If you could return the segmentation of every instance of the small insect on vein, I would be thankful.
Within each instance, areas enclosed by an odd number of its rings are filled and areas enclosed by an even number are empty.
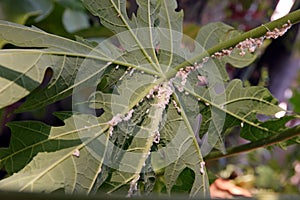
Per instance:
[[[77,148],[72,154],[73,156],[78,157],[80,156],[80,152]]]
[[[154,132],[154,137],[153,142],[157,144],[160,142],[160,134],[158,130]]]
[[[205,174],[204,165],[205,167],[205,163],[203,160],[200,164],[200,172],[203,176]]]

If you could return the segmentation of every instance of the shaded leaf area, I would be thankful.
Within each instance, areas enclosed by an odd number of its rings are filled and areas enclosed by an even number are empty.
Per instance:
[[[53,8],[53,3],[48,0],[43,0],[39,1],[33,0],[17,0],[14,5],[9,0],[5,0],[1,1],[0,5],[2,8],[2,18],[8,21],[13,21],[20,24],[24,24],[27,20],[28,18],[32,16],[36,16],[36,21],[39,21],[44,18],[50,13]],[[18,7],[14,6],[18,4]]]
[[[51,1],[53,0],[15,0],[13,3],[9,0],[4,0],[0,2],[1,11],[1,20],[4,20],[21,24],[32,24],[45,30],[56,34],[62,36],[69,38],[75,38],[71,33],[76,33],[74,34],[86,37],[108,37],[112,35],[111,32],[106,29],[102,26],[92,26],[89,21],[90,17],[87,12],[80,0],[71,1],[67,0]],[[1,40],[0,45],[1,46],[7,43]],[[14,5],[18,5],[17,7]]]
[[[187,168],[185,168],[180,174],[178,177],[178,178],[172,189],[172,192],[177,193],[183,194],[185,193],[189,193],[190,191],[191,186],[193,185],[195,176],[193,171],[191,169]]]
[[[11,21],[20,24],[25,24],[27,20],[31,17],[35,17],[35,21],[39,21],[47,16],[53,9],[53,3],[48,0],[35,1],[29,0],[18,0],[16,1],[12,4],[10,0],[4,0],[0,2],[1,14],[1,19],[4,20]],[[6,43],[4,40],[0,39],[0,47],[3,47]],[[18,5],[17,7],[14,5]]]

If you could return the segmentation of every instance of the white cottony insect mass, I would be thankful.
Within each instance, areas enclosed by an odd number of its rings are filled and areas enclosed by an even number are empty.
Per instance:
[[[78,157],[80,156],[80,152],[77,148],[72,154],[73,156]]]
[[[200,172],[203,176],[205,173],[205,168],[204,170],[205,164],[205,163],[203,160],[200,164]]]

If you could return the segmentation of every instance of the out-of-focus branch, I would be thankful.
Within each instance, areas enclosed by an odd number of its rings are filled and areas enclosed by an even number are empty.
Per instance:
[[[222,153],[218,151],[209,153],[204,159],[205,161],[209,161],[214,160],[221,158],[228,157],[255,150],[259,148],[270,146],[282,142],[300,135],[300,125],[295,127],[294,127],[283,132],[270,137],[265,138],[258,141],[249,143],[235,147],[230,148],[226,150],[227,154],[222,154]]]

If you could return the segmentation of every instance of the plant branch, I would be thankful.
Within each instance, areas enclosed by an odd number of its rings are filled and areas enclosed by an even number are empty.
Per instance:
[[[209,55],[213,55],[215,52],[219,52],[225,49],[230,49],[228,48],[233,47],[236,45],[240,42],[245,40],[248,38],[258,38],[265,35],[269,30],[274,30],[272,29],[283,27],[281,26],[285,24],[289,21],[290,21],[292,25],[296,24],[300,22],[300,9],[299,9],[283,17],[271,22],[269,22],[249,31],[218,44],[202,53],[188,60],[187,60],[176,67],[176,71],[180,70],[179,69],[192,64],[196,62],[201,60]]]
[[[274,135],[254,142],[249,143],[235,147],[230,148],[226,150],[227,154],[222,154],[222,153],[218,151],[212,152],[205,157],[204,159],[205,161],[209,161],[232,156],[242,153],[243,153],[255,150],[259,148],[270,146],[287,140],[297,136],[300,136],[300,125],[295,127],[294,127],[287,130],[279,134]]]

